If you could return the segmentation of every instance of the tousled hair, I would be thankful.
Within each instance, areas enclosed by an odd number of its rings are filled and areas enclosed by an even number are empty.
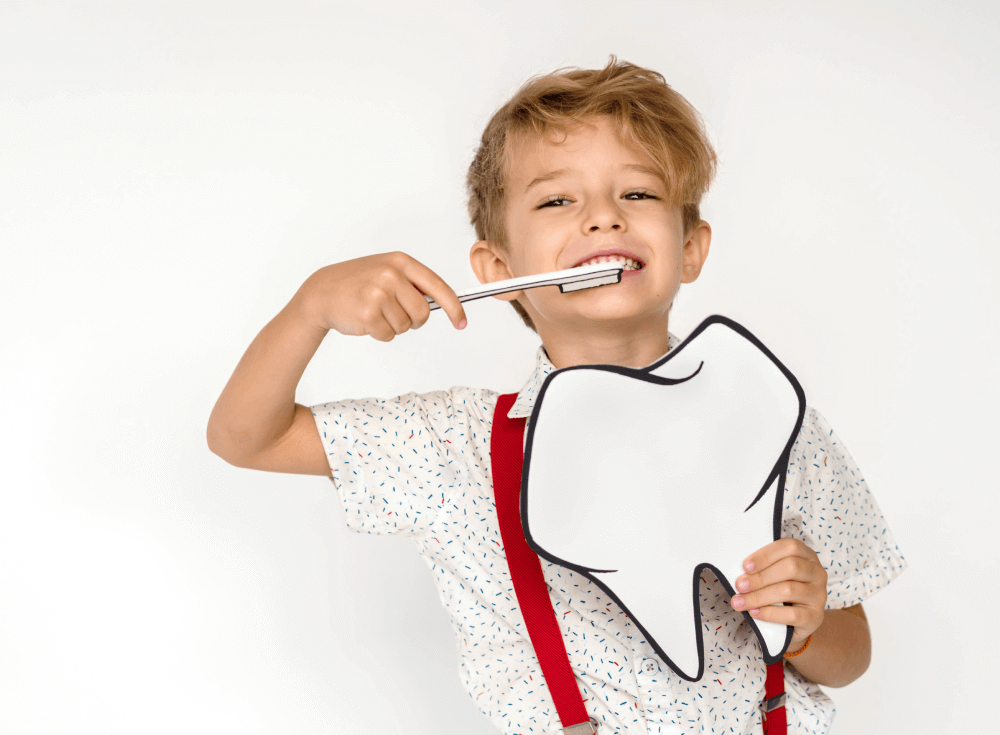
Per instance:
[[[570,67],[530,78],[489,120],[466,178],[469,218],[479,240],[487,240],[507,256],[511,252],[505,218],[508,188],[513,168],[513,151],[531,137],[542,138],[551,130],[563,133],[577,126],[592,127],[589,121],[602,116],[609,118],[623,145],[649,155],[666,183],[669,203],[681,206],[685,237],[700,220],[699,206],[715,175],[717,160],[699,113],[687,100],[668,85],[660,73],[611,57],[603,70],[587,70]],[[530,317],[517,301],[510,302],[527,327],[538,333]]]

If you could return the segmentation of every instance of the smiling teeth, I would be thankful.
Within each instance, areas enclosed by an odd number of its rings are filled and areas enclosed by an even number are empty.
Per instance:
[[[625,270],[639,270],[640,266],[639,263],[629,258],[624,258],[621,256],[602,256],[582,263],[580,267],[587,265],[612,262],[623,263],[625,267]]]

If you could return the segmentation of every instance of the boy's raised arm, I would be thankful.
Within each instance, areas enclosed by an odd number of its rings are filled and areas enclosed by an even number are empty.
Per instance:
[[[235,466],[272,471],[306,474],[331,474],[310,410],[295,403],[295,391],[303,373],[328,331],[311,324],[305,312],[302,289],[258,334],[244,354],[212,410],[207,431],[208,445],[211,451]],[[280,446],[283,457],[272,450]],[[309,433],[316,437],[311,442]]]
[[[246,351],[211,412],[207,432],[209,450],[236,466],[278,472],[333,476],[310,409],[295,402],[295,392],[300,378],[328,332],[332,329],[346,335],[369,335],[385,343],[410,329],[422,326],[432,312],[424,294],[429,294],[449,316],[456,327],[465,319],[464,309],[453,289],[431,270],[405,253],[397,252],[372,255],[327,266],[309,276],[286,306],[263,328]]]

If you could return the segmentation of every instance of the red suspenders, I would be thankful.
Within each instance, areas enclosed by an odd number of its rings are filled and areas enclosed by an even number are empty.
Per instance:
[[[516,393],[499,395],[493,420],[491,438],[491,461],[496,510],[506,557],[519,606],[547,686],[554,702],[565,735],[592,735],[598,731],[599,722],[588,715],[571,667],[538,558],[525,541],[520,515],[521,472],[523,461],[525,417],[510,419],[507,415],[517,397]],[[763,723],[764,735],[782,735],[787,730],[785,709],[783,659],[767,667]]]

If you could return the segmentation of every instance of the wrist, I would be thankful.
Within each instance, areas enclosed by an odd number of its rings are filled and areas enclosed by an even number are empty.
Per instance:
[[[812,634],[798,641],[794,641],[789,644],[789,646],[784,655],[789,658],[805,649],[807,645],[811,642]]]
[[[305,284],[294,295],[285,308],[290,312],[301,327],[325,336],[330,330],[322,325],[316,314],[313,300]]]

